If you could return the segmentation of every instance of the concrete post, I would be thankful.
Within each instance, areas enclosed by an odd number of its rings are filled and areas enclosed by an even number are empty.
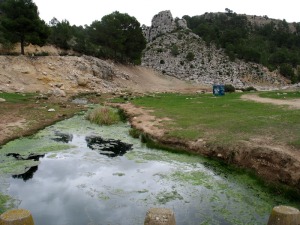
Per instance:
[[[280,205],[282,206],[277,206],[273,208],[272,212],[269,218],[268,224],[266,225],[299,225],[300,223],[300,213],[298,209],[288,206],[284,206]]]
[[[34,222],[31,214],[30,211],[23,209],[12,209],[14,210],[10,210],[0,215],[0,225],[34,225]]]
[[[175,217],[174,213],[171,209],[161,208],[152,208],[148,210],[148,211],[145,218],[144,225],[176,225]]]

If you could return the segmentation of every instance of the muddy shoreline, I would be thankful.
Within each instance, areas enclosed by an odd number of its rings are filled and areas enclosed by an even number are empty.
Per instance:
[[[183,150],[187,152],[194,153],[211,158],[216,159],[235,166],[252,171],[265,182],[274,185],[284,185],[296,190],[297,194],[300,195],[300,165],[299,154],[297,150],[286,146],[277,146],[266,143],[264,141],[258,142],[244,141],[240,141],[239,144],[233,147],[228,147],[218,146],[207,143],[203,140],[191,141],[169,138],[164,134],[167,132],[158,126],[159,122],[165,119],[158,120],[147,111],[128,103],[129,104],[116,104],[116,106],[124,111],[130,122],[132,127],[140,131],[152,141],[156,143],[160,146],[166,146],[167,148],[171,148]],[[281,150],[283,149],[288,151]]]

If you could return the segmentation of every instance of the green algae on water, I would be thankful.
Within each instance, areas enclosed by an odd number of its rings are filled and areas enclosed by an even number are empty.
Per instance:
[[[0,214],[1,214],[10,209],[13,208],[14,204],[14,200],[8,195],[7,195],[0,193]]]
[[[171,201],[178,200],[183,200],[183,197],[175,190],[171,191],[162,191],[157,194],[156,197],[159,204],[165,204]]]
[[[4,175],[7,174],[13,175],[25,173],[29,169],[34,166],[39,165],[39,161],[29,160],[26,159],[32,156],[41,156],[47,153],[56,151],[60,151],[68,149],[72,147],[71,145],[60,143],[47,139],[43,138],[39,139],[35,137],[31,137],[27,138],[23,138],[12,141],[2,147],[0,154],[1,161],[0,162],[0,174]],[[18,160],[12,156],[7,155],[18,155]]]

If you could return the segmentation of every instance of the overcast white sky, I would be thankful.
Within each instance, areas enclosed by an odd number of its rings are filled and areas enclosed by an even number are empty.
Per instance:
[[[131,0],[70,0],[33,0],[38,7],[41,19],[48,23],[54,16],[59,20],[67,19],[72,25],[89,25],[96,20],[101,20],[102,17],[118,10],[121,13],[127,13],[131,16],[133,16],[142,24],[150,26],[153,16],[159,12],[165,10],[170,10],[174,18],[177,17],[181,18],[182,16],[187,15],[191,16],[204,14],[206,12],[225,12],[225,8],[228,8],[239,14],[244,14],[261,16],[266,15],[270,18],[281,19],[286,19],[287,22],[300,22],[300,11],[298,5],[298,0],[214,0],[158,0],[147,0],[145,1]]]

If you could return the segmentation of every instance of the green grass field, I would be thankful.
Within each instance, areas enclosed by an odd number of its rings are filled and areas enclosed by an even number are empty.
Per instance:
[[[168,136],[191,140],[195,140],[202,138],[212,144],[223,145],[234,145],[240,140],[248,140],[252,138],[270,138],[276,142],[285,143],[300,148],[300,110],[292,110],[282,106],[278,106],[253,102],[240,99],[241,93],[235,93],[233,94],[227,94],[221,97],[215,97],[211,94],[199,95],[167,94],[160,94],[133,99],[132,101],[135,105],[142,106],[146,108],[155,110],[154,114],[158,117],[168,117],[172,120],[163,124],[164,128],[168,130]]]

